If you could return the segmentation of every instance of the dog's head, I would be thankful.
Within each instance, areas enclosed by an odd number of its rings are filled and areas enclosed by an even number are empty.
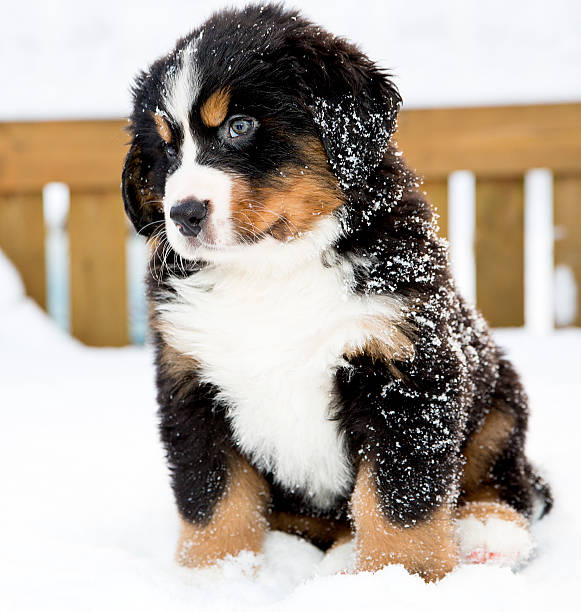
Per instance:
[[[179,41],[175,49],[138,77],[134,89],[134,108],[131,119],[132,142],[123,173],[123,195],[126,211],[139,232],[149,237],[164,229],[172,249],[186,259],[214,259],[224,252],[241,249],[265,240],[286,242],[316,227],[317,223],[344,203],[350,189],[360,187],[381,160],[394,124],[400,97],[389,79],[353,45],[333,36],[296,14],[275,6],[250,6],[243,10],[219,13],[190,35]]]

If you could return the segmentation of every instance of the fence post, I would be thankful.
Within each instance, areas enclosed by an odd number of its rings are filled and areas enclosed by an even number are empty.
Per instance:
[[[128,323],[126,261],[126,242],[127,228],[119,191],[71,191],[71,201],[69,217],[69,232],[71,287],[71,330],[73,335],[85,343],[94,346],[122,346],[128,344]]]
[[[556,230],[555,251],[555,266],[563,265],[568,267],[571,271],[577,287],[577,304],[575,321],[570,321],[570,325],[581,326],[581,195],[581,175],[556,174],[554,180],[554,213]]]
[[[476,219],[475,242],[476,268],[476,297],[478,307],[493,327],[506,327],[523,326],[524,320],[524,177],[476,178]]]
[[[46,308],[45,232],[42,191],[31,193],[9,194],[0,194],[0,247],[17,268],[22,278],[28,295],[34,299],[41,307]]]

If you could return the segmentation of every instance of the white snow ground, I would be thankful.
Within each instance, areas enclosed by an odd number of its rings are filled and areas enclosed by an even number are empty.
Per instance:
[[[428,585],[395,565],[375,574],[316,576],[322,553],[303,540],[277,532],[269,534],[263,558],[246,555],[225,563],[220,570],[193,571],[177,567],[173,561],[177,522],[163,457],[157,435],[150,350],[146,349],[89,349],[61,333],[24,294],[17,274],[0,252],[0,487],[3,493],[0,516],[0,610],[116,611],[247,610],[352,609],[381,610],[534,610],[548,607],[561,611],[577,609],[581,557],[579,469],[581,330],[564,331],[541,337],[514,330],[497,333],[522,373],[533,403],[528,452],[552,483],[556,499],[554,512],[533,528],[539,546],[536,558],[520,573],[488,566],[463,566],[437,584]]]

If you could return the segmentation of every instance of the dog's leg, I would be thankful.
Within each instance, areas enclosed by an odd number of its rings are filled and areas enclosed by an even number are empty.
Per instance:
[[[359,468],[352,500],[352,512],[356,530],[356,566],[359,571],[376,571],[389,564],[402,564],[411,573],[418,573],[427,581],[433,581],[441,578],[456,566],[458,553],[454,538],[454,525],[450,508],[447,504],[443,504],[428,517],[413,525],[397,524],[386,516],[385,503],[375,483],[377,476],[369,463],[363,461]]]
[[[158,392],[161,437],[167,453],[173,490],[178,510],[182,519],[182,526],[176,558],[181,564],[189,566],[206,566],[228,555],[234,555],[243,550],[259,551],[267,525],[265,516],[269,493],[267,482],[235,451],[223,405],[216,401],[217,389],[209,384],[200,382],[195,361],[164,344],[159,334],[157,339]]]
[[[462,465],[460,451],[463,424],[467,408],[466,388],[463,383],[464,371],[451,343],[444,342],[431,332],[422,335],[415,346],[415,357],[393,365],[386,359],[382,362],[364,348],[363,353],[349,356],[350,366],[337,371],[337,387],[340,400],[337,417],[359,467],[351,504],[357,534],[358,568],[362,570],[376,570],[389,563],[401,563],[410,571],[421,575],[428,581],[440,579],[457,564],[457,548],[454,537],[453,509],[456,505],[459,478]]]
[[[211,565],[229,555],[234,556],[244,550],[255,552],[261,552],[263,539],[267,529],[266,508],[268,501],[268,485],[260,475],[242,458],[236,457],[231,463],[228,480],[221,497],[206,522],[194,522],[183,517],[176,558],[180,564],[190,567],[202,567]]]

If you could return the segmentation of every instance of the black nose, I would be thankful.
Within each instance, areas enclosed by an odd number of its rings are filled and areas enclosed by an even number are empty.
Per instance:
[[[170,209],[170,217],[174,222],[181,233],[185,236],[197,236],[201,230],[201,226],[203,221],[207,215],[208,207],[208,200],[201,201],[191,198],[180,201]]]

